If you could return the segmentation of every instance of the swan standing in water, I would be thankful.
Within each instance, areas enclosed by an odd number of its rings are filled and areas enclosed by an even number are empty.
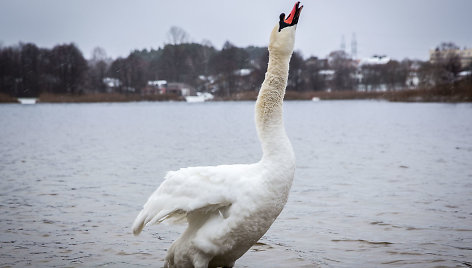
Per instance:
[[[295,156],[290,142],[286,134],[283,122],[282,107],[288,76],[289,62],[293,51],[297,24],[302,7],[298,1],[287,18],[281,13],[279,22],[273,30],[270,37],[268,68],[256,102],[255,113],[256,126],[263,153],[262,159],[256,164],[225,165],[204,167],[190,167],[168,172],[163,182],[149,198],[133,224],[133,232],[137,236],[147,223],[159,223],[165,220],[173,221],[186,220],[189,224],[184,233],[173,243],[168,251],[165,266],[183,268],[230,267],[263,236],[280,213],[286,203],[293,179],[295,168]]]

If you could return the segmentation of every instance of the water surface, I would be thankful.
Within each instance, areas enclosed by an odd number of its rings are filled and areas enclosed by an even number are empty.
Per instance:
[[[137,238],[131,234],[130,227],[134,218],[147,198],[160,183],[166,171],[191,166],[257,162],[261,154],[253,122],[253,102],[237,102],[192,104],[182,103],[141,103],[0,105],[0,266],[62,266],[82,267],[97,266],[148,266],[161,267],[167,249],[184,227],[162,225],[149,227]],[[393,103],[373,101],[324,101],[318,102],[285,102],[286,128],[297,155],[297,172],[287,206],[260,243],[235,263],[238,267],[472,267],[472,104],[454,104]]]

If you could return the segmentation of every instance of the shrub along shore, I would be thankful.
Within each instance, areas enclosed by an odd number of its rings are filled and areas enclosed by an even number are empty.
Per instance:
[[[377,92],[373,91],[369,92],[349,91],[339,91],[325,92],[309,91],[305,92],[287,91],[285,96],[285,100],[311,100],[314,98],[318,98],[321,100],[383,100],[397,102],[472,102],[472,83],[467,83],[463,82],[456,85],[439,86],[429,89],[416,89],[396,91]],[[257,92],[245,92],[241,93],[235,94],[230,98],[225,98],[222,100],[255,100],[257,97]]]
[[[427,89],[414,89],[395,91],[378,92],[376,91],[365,92],[353,91],[334,91],[330,92],[322,91],[306,91],[302,92],[292,91],[286,91],[285,100],[311,100],[316,97],[322,100],[383,100],[399,102],[472,102],[472,82],[466,81],[462,81],[454,84],[439,86]],[[106,102],[125,102],[148,101],[185,101],[184,97],[171,94],[155,95],[124,94],[116,93],[100,93],[78,94],[59,94],[43,93],[38,98],[38,102],[43,103],[83,103]],[[255,101],[258,93],[254,91],[247,91],[232,94],[230,97],[216,97],[215,101]],[[0,93],[0,103],[17,103],[18,99]]]

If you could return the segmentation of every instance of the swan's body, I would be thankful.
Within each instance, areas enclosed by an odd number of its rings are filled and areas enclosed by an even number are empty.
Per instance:
[[[282,103],[288,76],[288,67],[294,44],[296,26],[288,27],[280,24],[272,31],[269,48],[269,63],[267,72],[256,103],[256,127],[263,151],[263,157],[258,163],[249,164],[183,168],[177,171],[168,172],[164,181],[150,197],[133,224],[133,234],[139,234],[147,223],[157,223],[167,220],[188,220],[188,229],[171,245],[166,258],[166,267],[232,267],[237,259],[262,237],[282,210],[287,200],[289,191],[293,180],[295,168],[295,159],[291,144],[285,132],[282,115]],[[291,15],[297,19],[300,11],[297,3]]]

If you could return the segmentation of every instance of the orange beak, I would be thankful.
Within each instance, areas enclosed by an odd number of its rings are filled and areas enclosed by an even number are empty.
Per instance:
[[[300,2],[296,2],[291,12],[288,16],[289,17],[285,18],[285,14],[283,12],[280,16],[279,27],[279,32],[284,28],[290,26],[296,25],[298,22],[299,17],[303,6],[299,6],[300,4]]]
[[[293,23],[295,18],[296,22],[294,23],[295,25],[298,21],[298,19],[300,15],[301,9],[302,11],[303,6],[299,7],[300,3],[301,2],[296,2],[291,12],[288,17],[284,20],[284,22],[290,25]]]

